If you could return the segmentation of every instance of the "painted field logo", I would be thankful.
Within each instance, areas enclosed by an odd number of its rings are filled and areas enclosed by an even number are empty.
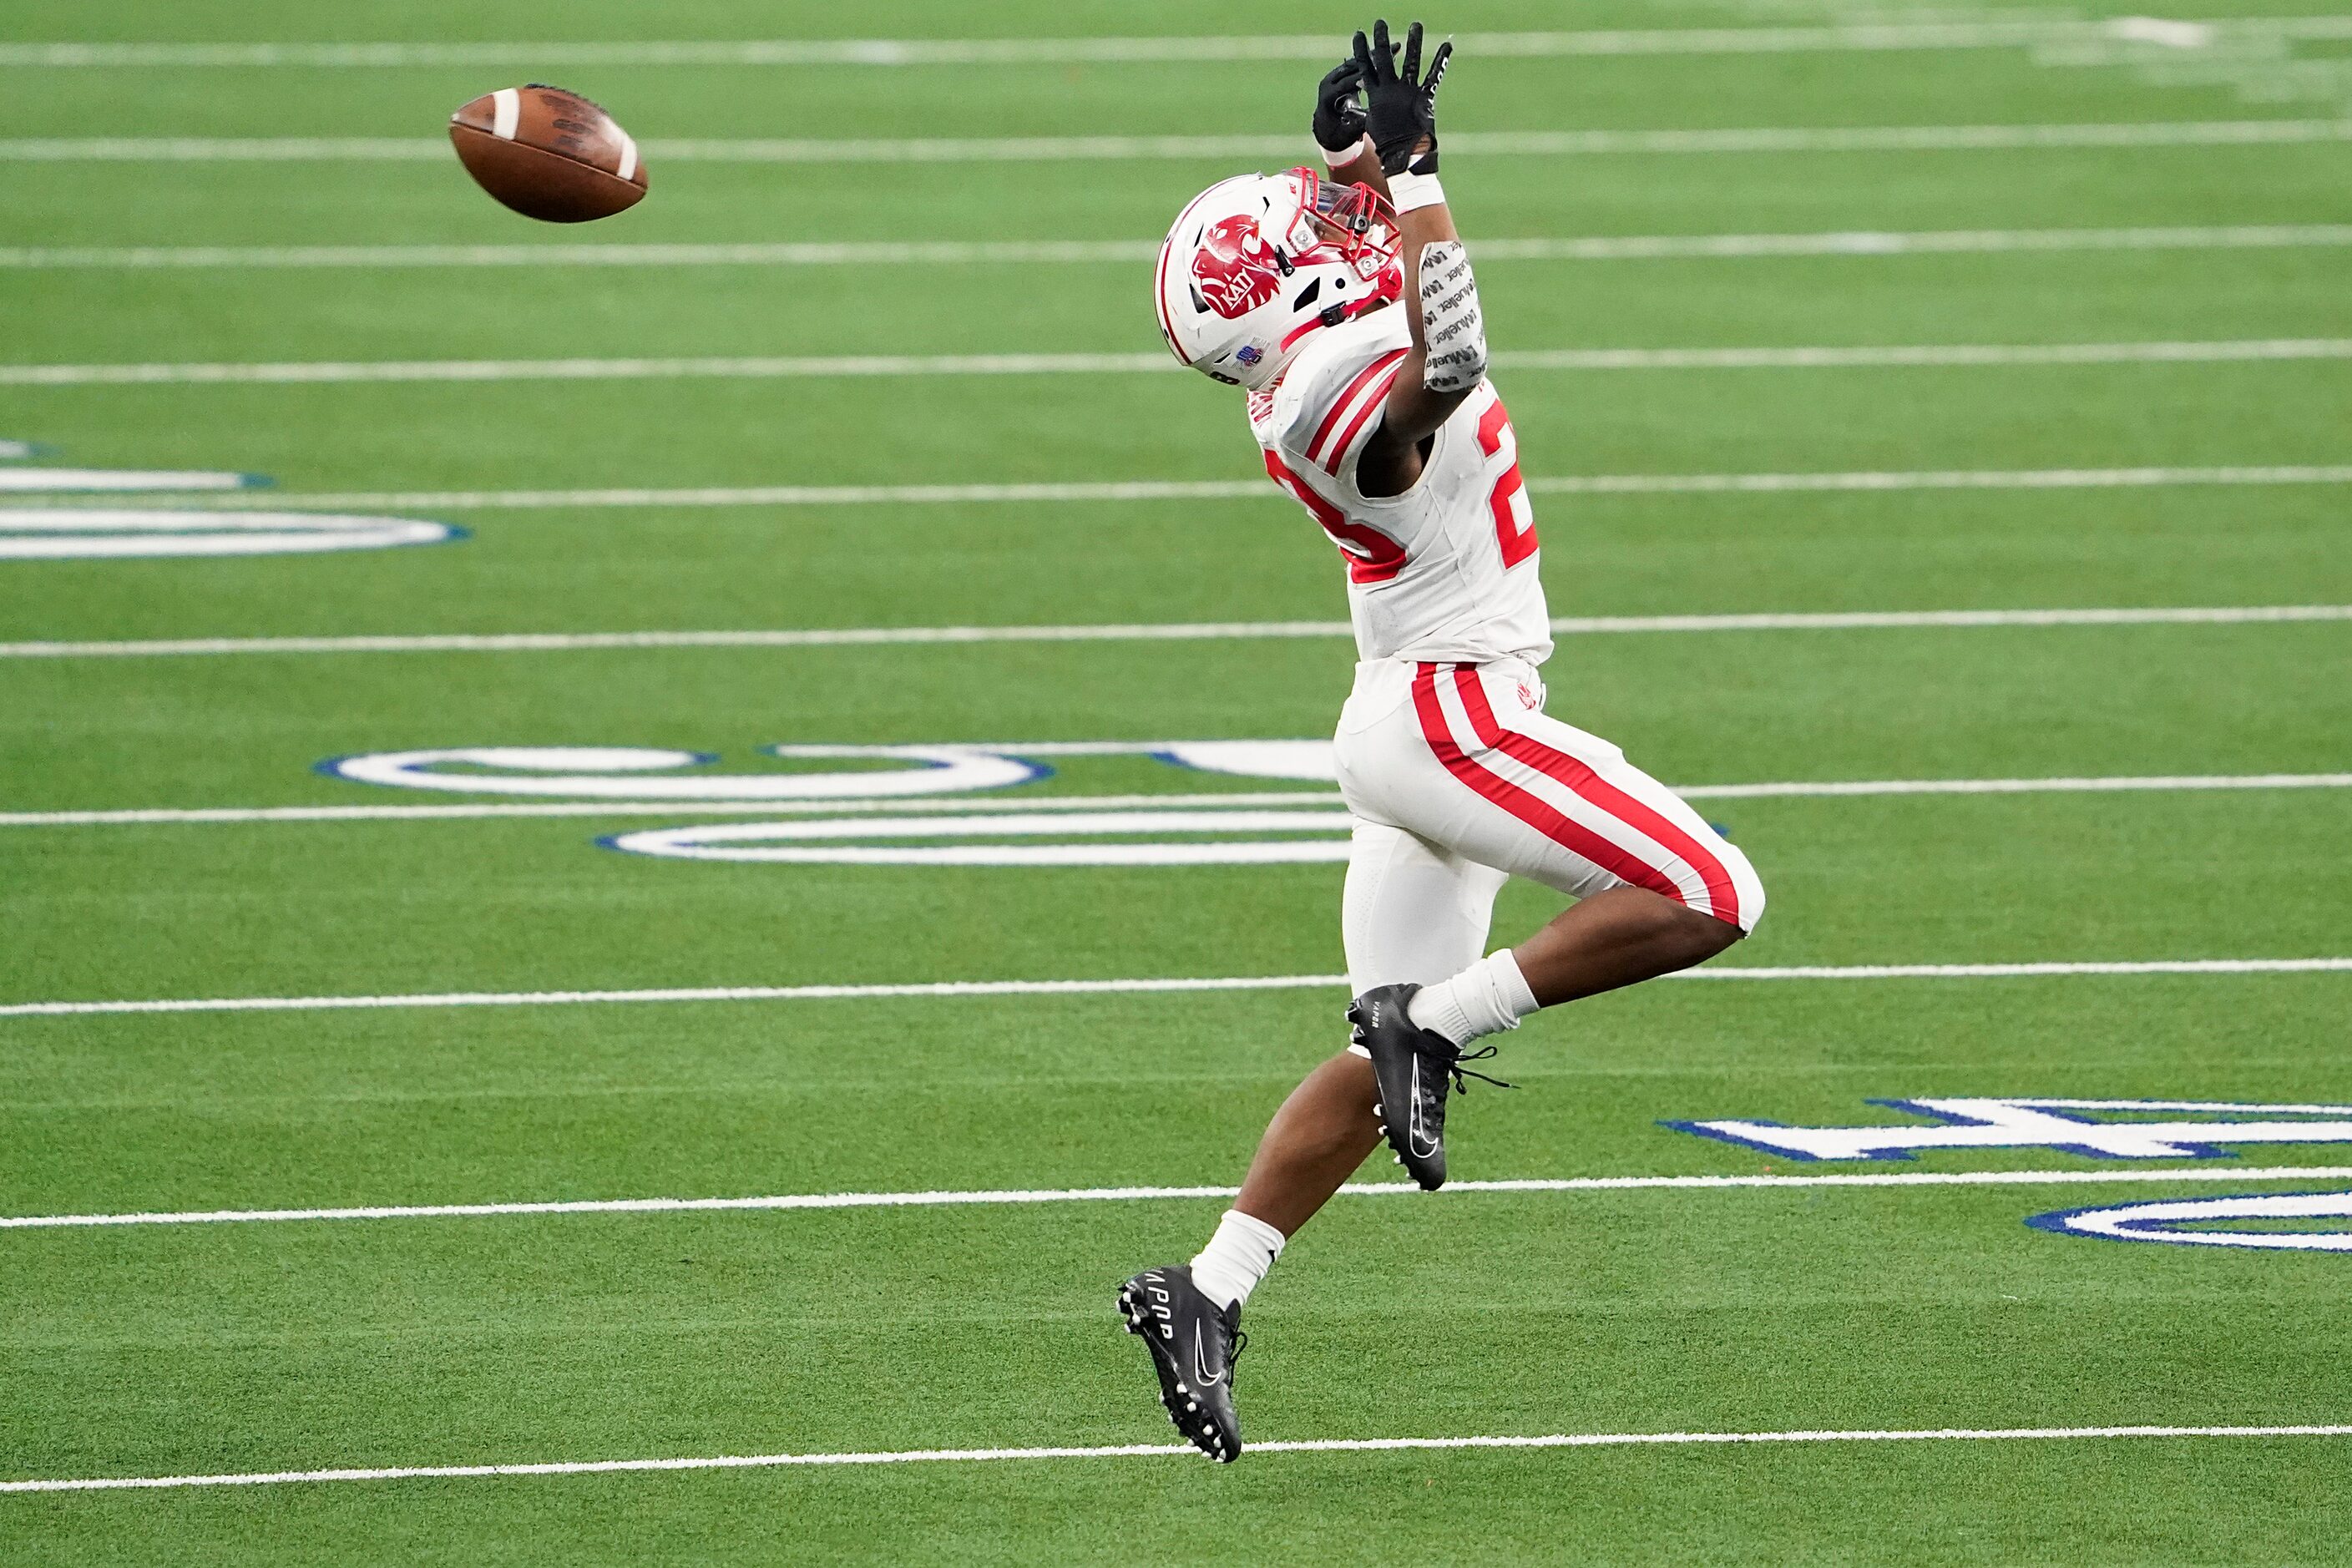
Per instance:
[[[679,810],[807,812],[774,821],[709,823],[614,834],[597,840],[605,848],[664,858],[778,864],[961,867],[1122,867],[1338,863],[1347,858],[1351,819],[1333,793],[1304,790],[1090,796],[1003,794],[1055,777],[1054,759],[1142,757],[1186,772],[1326,785],[1337,778],[1328,741],[1257,740],[880,745],[770,744],[758,750],[785,768],[733,772],[714,769],[712,753],[625,746],[467,747],[342,756],[317,764],[329,776],[395,788],[577,802],[609,801],[626,812],[674,802]]]
[[[2244,1249],[2352,1252],[2352,1191],[2251,1194],[2147,1202],[2055,1212],[2031,1216],[2026,1223],[2039,1230],[2102,1239]],[[2337,1228],[2311,1228],[2314,1220],[2336,1220]]]
[[[2049,1149],[2104,1159],[2128,1160],[2229,1158],[2233,1147],[2252,1144],[2352,1142],[2352,1106],[2266,1104],[2133,1100],[1940,1098],[1868,1101],[1931,1119],[1935,1124],[1792,1127],[1772,1122],[1732,1120],[1668,1121],[1679,1130],[1804,1161],[1908,1161],[1924,1150]]]
[[[0,506],[0,562],[270,555],[367,551],[453,542],[466,537],[465,531],[446,523],[410,519],[270,510],[213,510],[177,501],[132,509],[68,506]],[[270,484],[264,476],[232,471],[68,468],[56,467],[0,467],[0,497],[28,495],[193,494],[251,489]],[[43,455],[47,450],[26,442],[0,440],[0,459],[11,462]]]
[[[1669,1127],[1797,1160],[1881,1162],[1915,1159],[1924,1150],[2043,1149],[2114,1161],[2231,1159],[2240,1148],[2263,1144],[2352,1143],[2352,1106],[2134,1100],[1938,1098],[1868,1101],[1929,1119],[1931,1124],[1794,1127],[1766,1121],[1730,1120],[1667,1121]],[[2045,1232],[2109,1240],[2231,1248],[2352,1253],[2352,1192],[2305,1192],[2144,1201],[2034,1215],[2025,1223]]]
[[[312,554],[449,542],[466,537],[464,531],[447,523],[407,519],[278,511],[202,511],[194,510],[29,509],[0,509],[0,561],[64,560]]]

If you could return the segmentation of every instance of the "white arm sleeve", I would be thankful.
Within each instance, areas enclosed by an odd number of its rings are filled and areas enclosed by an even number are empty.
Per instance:
[[[1419,303],[1427,351],[1423,385],[1433,391],[1449,395],[1474,390],[1486,377],[1488,357],[1480,303],[1466,249],[1457,241],[1434,241],[1423,246],[1419,261]]]

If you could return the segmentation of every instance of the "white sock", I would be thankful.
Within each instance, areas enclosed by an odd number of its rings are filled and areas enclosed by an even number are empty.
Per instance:
[[[1439,1034],[1459,1047],[1482,1036],[1517,1027],[1520,1019],[1539,1008],[1510,950],[1505,949],[1474,963],[1450,980],[1417,991],[1408,1005],[1408,1018],[1416,1026]]]
[[[1225,1212],[1209,1243],[1191,1262],[1194,1284],[1222,1309],[1245,1300],[1284,1249],[1286,1237],[1273,1226],[1235,1210]]]

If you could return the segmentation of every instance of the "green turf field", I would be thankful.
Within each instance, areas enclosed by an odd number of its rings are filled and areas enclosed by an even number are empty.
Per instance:
[[[1510,402],[1562,630],[1549,706],[1680,786],[1756,860],[1772,911],[1722,964],[1777,977],[1664,982],[1532,1019],[1454,1121],[1454,1193],[1342,1194],[1250,1302],[1237,1467],[1176,1452],[1110,1297],[1126,1274],[1197,1248],[1281,1096],[1342,1038],[1334,793],[1312,778],[1171,766],[1152,743],[1327,737],[1353,666],[1331,548],[1261,473],[1234,394],[1157,363],[1149,256],[1171,214],[1213,177],[1302,157],[1317,59],[1264,42],[1370,23],[1328,2],[516,5],[16,1],[0,17],[0,1560],[8,1563],[2339,1563],[2352,1555],[2349,1258],[2352,933],[2352,27],[2311,0],[2214,0],[2202,30],[2108,25],[2129,6],[1841,9],[1824,0],[1457,0],[1446,181],[1486,300]],[[434,142],[460,101],[543,77],[599,99],[646,144],[652,195],[627,216],[573,232],[499,210]],[[1886,1101],[1981,1098],[2303,1107],[2304,1112],[2077,1109],[2088,1120],[2287,1122],[2284,1138],[2136,1160],[2040,1143],[1816,1163],[1666,1122],[1930,1128]],[[877,849],[1272,844],[1321,858],[1264,864],[988,865],[690,859],[602,847],[612,837],[769,822]],[[2171,1237],[2300,1235],[2304,1246],[2150,1245],[2027,1226],[2061,1211],[2296,1193],[2340,1214],[2183,1218]],[[987,793],[873,794],[905,758],[776,759],[771,745],[946,748],[963,768],[1030,754],[1041,776]],[[441,543],[222,554],[320,515],[449,525]],[[15,1483],[535,1466],[556,1471],[68,1489]],[[731,43],[909,40],[913,63],[757,62]],[[373,61],[118,50],[113,45],[395,45]],[[1738,365],[1662,352],[1893,349],[1927,362]],[[648,1211],[616,1203],[864,1194],[928,1201]],[[523,747],[696,752],[549,758],[585,782],[446,752]],[[271,488],[106,493],[153,470],[265,476]],[[1497,908],[1497,945],[1534,929],[1559,900],[1516,885]],[[695,63],[564,52],[567,44],[709,43]],[[1103,38],[1205,39],[1190,60],[1124,59]],[[1677,1177],[2021,1177],[1732,1187]],[[932,356],[1139,355],[1059,372]],[[597,1472],[583,1465],[731,1456],[795,1463]],[[1332,1444],[1541,1436],[1553,1446]],[[770,799],[696,799],[709,775]]]

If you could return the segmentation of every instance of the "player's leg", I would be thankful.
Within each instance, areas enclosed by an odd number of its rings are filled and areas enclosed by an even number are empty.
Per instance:
[[[1747,858],[1672,792],[1626,760],[1619,747],[1544,714],[1538,688],[1528,688],[1513,668],[1426,667],[1417,674],[1415,721],[1433,758],[1466,796],[1480,802],[1460,847],[1577,896],[1580,900],[1529,940],[1415,998],[1413,1016],[1449,1037],[1493,1032],[1516,1021],[1496,1018],[1503,1004],[1549,1006],[1682,969],[1713,957],[1752,930],[1764,907],[1764,890]]]
[[[1607,889],[1580,900],[1510,952],[1537,1006],[1549,1007],[1694,966],[1717,955],[1745,936],[1741,927],[1644,889],[1627,886]]]
[[[1352,990],[1359,994],[1384,984],[1435,982],[1450,978],[1481,953],[1488,932],[1493,901],[1507,877],[1393,826],[1360,819],[1355,827],[1344,893],[1342,926]],[[1296,1232],[1358,1168],[1380,1142],[1372,1062],[1363,1047],[1354,1046],[1323,1063],[1284,1103],[1266,1131],[1234,1207],[1238,1215],[1262,1222],[1285,1237]],[[1193,1266],[1223,1262],[1217,1242]],[[1219,1283],[1239,1284],[1243,1255],[1235,1254],[1234,1273]],[[1273,1259],[1267,1255],[1248,1281],[1252,1287]]]
[[[1241,1447],[1229,1377],[1243,1305],[1295,1233],[1324,1205],[1381,1142],[1374,1068],[1360,1046],[1322,1062],[1286,1100],[1265,1133],[1235,1204],[1191,1264],[1148,1270],[1127,1282],[1119,1297],[1130,1328],[1151,1348],[1165,1407],[1180,1431],[1213,1458],[1230,1461]],[[1448,976],[1480,952],[1487,934],[1492,901],[1505,877],[1391,826],[1360,820],[1355,831],[1342,910],[1349,971],[1359,990],[1388,981]]]
[[[1398,1087],[1387,1107],[1391,1142],[1419,1182],[1433,1188],[1444,1181],[1443,1126],[1447,1079],[1468,1044],[1544,1007],[1654,978],[1711,958],[1751,930],[1764,905],[1763,889],[1746,857],[1667,789],[1625,761],[1618,747],[1542,714],[1540,686],[1523,666],[1419,666],[1410,719],[1418,747],[1391,747],[1381,789],[1389,813],[1462,854],[1571,894],[1580,900],[1526,942],[1468,963],[1447,980],[1420,987],[1391,987],[1358,997],[1375,1058]]]

